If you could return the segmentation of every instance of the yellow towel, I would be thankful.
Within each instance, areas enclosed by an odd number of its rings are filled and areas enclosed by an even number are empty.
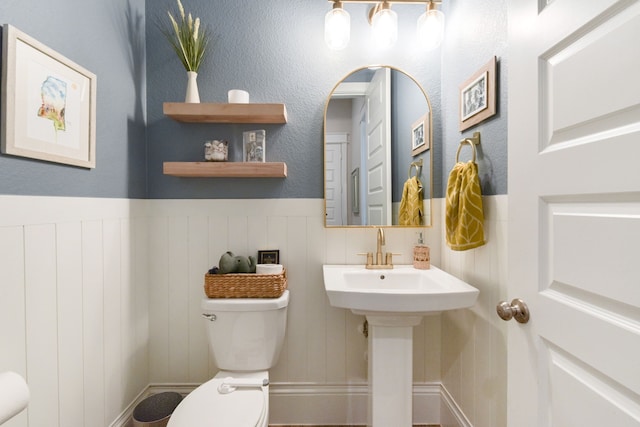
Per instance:
[[[452,250],[461,251],[479,247],[485,243],[483,225],[484,219],[481,192],[476,162],[470,161],[466,163],[458,162],[450,172],[446,195],[446,241]]]
[[[418,178],[415,176],[407,180],[404,185],[402,197],[399,210],[399,224],[402,225],[417,226],[422,225],[423,209],[423,188],[421,183]]]

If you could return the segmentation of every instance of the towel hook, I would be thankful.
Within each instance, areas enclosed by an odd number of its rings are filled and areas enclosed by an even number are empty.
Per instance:
[[[476,159],[476,145],[480,144],[480,132],[474,132],[473,136],[462,140],[461,141],[456,153],[456,163],[460,162],[459,161],[459,156],[461,149],[464,144],[468,144],[472,147],[473,153],[472,161],[475,163]]]
[[[418,176],[420,175],[423,164],[423,159],[421,159],[419,160],[411,163],[410,166],[408,174],[408,178],[411,179],[411,171],[413,167],[416,167],[416,176]]]

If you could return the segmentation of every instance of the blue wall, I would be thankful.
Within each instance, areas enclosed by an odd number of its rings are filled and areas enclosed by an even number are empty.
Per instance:
[[[162,115],[162,103],[166,101],[183,101],[187,75],[153,22],[166,17],[166,11],[176,9],[174,0],[154,0],[147,3],[147,51],[149,171],[150,198],[323,198],[323,116],[326,99],[336,83],[352,70],[370,64],[394,65],[413,76],[424,86],[432,101],[439,91],[440,52],[425,53],[414,45],[412,36],[417,18],[425,7],[416,5],[394,5],[399,13],[400,41],[392,51],[379,51],[370,45],[365,5],[350,4],[346,6],[352,17],[352,35],[350,47],[340,52],[330,51],[324,44],[323,35],[324,15],[332,6],[324,0],[293,1],[288,0],[258,1],[184,0],[185,9],[192,12],[211,25],[214,36],[211,54],[202,67],[198,77],[201,102],[226,102],[227,90],[233,88],[247,89],[255,102],[284,102],[289,114],[289,124],[264,126],[267,132],[266,161],[286,161],[289,173],[288,179],[279,180],[177,178],[162,175],[162,161],[194,161],[202,158],[202,144],[206,139],[223,138],[230,141],[230,159],[240,160],[241,134],[243,130],[261,128],[249,125],[200,125],[178,123]]]
[[[477,151],[477,160],[483,195],[507,194],[507,8],[507,0],[455,0],[444,2],[444,11],[446,15],[446,36],[443,46],[442,100],[444,149],[443,166],[443,181],[445,188],[441,194],[445,194],[448,175],[455,162],[456,153],[461,139],[472,136],[475,131],[481,131],[481,143]],[[459,86],[470,77],[494,55],[497,57],[497,111],[496,115],[462,133],[459,130]],[[465,161],[471,159],[471,148],[467,145],[461,149],[460,160]]]
[[[58,0],[54,2],[39,0],[1,0],[0,5],[2,24],[10,24],[97,75],[97,102],[96,151],[97,165],[95,169],[87,169],[0,154],[0,194],[48,195],[61,196],[145,198],[146,194],[146,174],[145,165],[146,149],[145,132],[144,17],[144,4],[142,0]]]
[[[178,123],[162,115],[162,102],[184,100],[186,74],[155,23],[166,22],[166,10],[175,10],[175,0],[148,0],[146,10],[142,0],[60,0],[48,3],[42,0],[2,0],[0,12],[4,22],[13,25],[98,75],[97,136],[97,168],[90,170],[0,154],[0,194],[21,194],[100,197],[162,198],[323,198],[323,166],[322,125],[325,100],[337,81],[354,69],[370,64],[392,65],[412,75],[426,89],[434,109],[434,123],[441,123],[441,129],[434,129],[434,197],[441,197],[462,134],[458,131],[458,86],[494,54],[499,59],[499,114],[465,132],[465,136],[480,129],[483,139],[478,158],[484,194],[507,194],[506,48],[506,0],[449,0],[442,5],[447,17],[447,33],[443,51],[424,52],[413,41],[415,22],[424,7],[416,5],[393,5],[399,14],[399,44],[390,51],[380,51],[369,45],[366,5],[347,4],[352,20],[352,39],[349,48],[339,52],[328,51],[323,42],[323,19],[331,4],[322,0],[291,1],[287,0],[260,1],[184,0],[185,7],[211,26],[214,37],[211,51],[200,72],[199,85],[202,102],[225,102],[228,88],[248,89],[254,102],[284,102],[288,108],[288,125],[222,125]],[[286,161],[289,171],[288,179],[187,179],[162,175],[162,162],[201,160],[204,140],[223,137],[231,142],[231,160],[240,160],[241,131],[263,127],[267,132],[267,161]]]
[[[392,72],[392,101],[391,122],[392,144],[391,154],[393,159],[392,170],[392,202],[401,202],[404,184],[408,178],[409,168],[412,162],[423,161],[423,166],[418,177],[424,185],[423,198],[431,198],[429,182],[431,175],[430,161],[431,153],[430,149],[415,156],[412,155],[411,141],[413,124],[430,108],[421,91],[417,89],[414,81],[409,77],[401,73]],[[433,134],[441,142],[441,118],[438,114],[437,120],[432,123],[434,130]],[[429,101],[439,104],[440,98],[435,96]],[[415,176],[418,170],[412,169],[411,176]]]

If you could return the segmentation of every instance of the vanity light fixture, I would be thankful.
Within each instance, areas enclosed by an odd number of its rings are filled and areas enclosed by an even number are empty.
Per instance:
[[[435,1],[429,1],[426,6],[426,10],[419,18],[417,24],[417,37],[427,50],[432,50],[440,46],[444,38],[444,13],[436,9]]]
[[[372,35],[374,43],[383,48],[388,48],[393,46],[397,40],[397,13],[391,9],[388,1],[376,4],[373,10],[373,15],[371,19]]]
[[[329,48],[336,50],[340,50],[346,47],[350,38],[350,15],[342,6],[342,1],[334,1],[333,8],[325,16],[325,28],[324,32],[325,42]]]
[[[391,3],[410,4],[426,4],[426,12],[419,17],[417,24],[417,36],[419,41],[429,50],[436,48],[441,44],[444,36],[444,14],[436,9],[436,5],[441,4],[441,0],[400,0],[396,1],[354,0],[327,0],[333,4],[333,8],[325,15],[325,42],[332,49],[337,50],[344,49],[348,44],[350,37],[350,15],[343,7],[343,3],[365,3],[373,5],[369,12],[369,21],[372,27],[372,37],[375,44],[384,48],[393,46],[397,40],[397,13],[391,9]]]

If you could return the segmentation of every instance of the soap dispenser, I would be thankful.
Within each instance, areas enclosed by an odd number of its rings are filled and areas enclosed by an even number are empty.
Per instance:
[[[430,269],[430,250],[428,246],[424,245],[422,232],[419,233],[418,243],[414,246],[413,255],[413,264],[414,268],[423,270]]]

